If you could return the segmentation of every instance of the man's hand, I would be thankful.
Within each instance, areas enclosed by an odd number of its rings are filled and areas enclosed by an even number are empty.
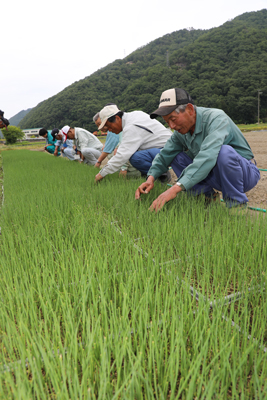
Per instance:
[[[154,211],[156,212],[160,210],[164,205],[167,201],[168,202],[176,197],[177,194],[182,191],[182,188],[180,186],[176,185],[175,185],[169,189],[161,194],[152,204],[150,207],[150,211]]]
[[[97,183],[103,179],[102,175],[99,173],[95,176],[95,183]]]
[[[153,188],[154,186],[154,182],[155,180],[153,176],[151,175],[150,175],[147,180],[147,181],[141,184],[138,188],[135,193],[135,199],[140,199],[141,194],[146,194],[150,192]]]
[[[97,161],[94,166],[96,168],[101,168],[101,162]]]
[[[119,178],[120,177],[126,178],[127,174],[127,170],[121,170],[119,174]]]

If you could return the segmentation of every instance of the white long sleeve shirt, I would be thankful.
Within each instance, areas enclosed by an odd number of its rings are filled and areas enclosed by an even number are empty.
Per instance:
[[[90,132],[82,128],[78,128],[74,127],[75,133],[75,139],[74,137],[76,148],[77,146],[77,150],[83,152],[81,151],[85,148],[93,148],[97,150],[102,151],[103,144],[101,143],[99,139]]]
[[[160,122],[155,119],[151,119],[149,115],[141,111],[134,111],[128,113],[124,112],[122,119],[122,141],[118,148],[116,155],[110,160],[108,162],[100,172],[101,176],[104,177],[109,174],[114,173],[119,170],[121,166],[125,164],[136,151],[157,148],[163,148],[168,139],[171,137],[172,133],[169,129],[165,128]]]

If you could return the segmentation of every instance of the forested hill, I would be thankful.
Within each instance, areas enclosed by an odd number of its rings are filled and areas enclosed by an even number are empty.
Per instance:
[[[9,120],[10,124],[14,126],[18,126],[21,120],[30,112],[31,108],[28,108],[30,109],[20,111],[20,112],[13,116],[14,117],[9,118]]]
[[[222,108],[237,123],[252,123],[257,121],[258,109],[258,89],[262,92],[260,99],[260,115],[262,120],[267,120],[267,9],[256,12],[246,13],[226,23],[219,27],[208,30],[180,30],[164,36],[137,50],[122,60],[117,60],[84,79],[74,83],[58,94],[44,101],[30,111],[23,119],[20,124],[21,128],[29,128],[39,126],[44,126],[48,128],[61,127],[66,124],[83,127],[93,131],[95,127],[91,117],[108,102],[115,102],[122,110],[129,111],[138,109],[149,113],[157,108],[161,92],[172,87],[183,87],[189,92],[198,106]]]

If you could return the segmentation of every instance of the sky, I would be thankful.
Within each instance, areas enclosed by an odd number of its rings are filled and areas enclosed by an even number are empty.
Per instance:
[[[0,109],[4,111],[6,118],[10,118],[22,110],[35,107],[38,103],[55,95],[71,84],[86,77],[116,60],[124,58],[137,49],[166,34],[186,28],[205,29],[217,27],[243,13],[267,9],[267,0],[193,0],[187,1],[169,0],[165,2],[161,0],[136,0],[132,2],[120,0],[104,0],[100,1],[84,0],[48,0],[41,2],[34,0],[8,0],[1,7],[1,45],[0,82]]]

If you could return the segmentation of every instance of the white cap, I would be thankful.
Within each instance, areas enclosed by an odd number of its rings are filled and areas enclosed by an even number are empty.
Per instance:
[[[67,125],[63,127],[60,132],[61,133],[64,135],[64,143],[67,139],[67,133],[69,132],[70,128],[71,127]]]
[[[99,127],[97,128],[100,130],[104,127],[108,119],[109,118],[115,115],[120,111],[116,105],[108,105],[110,106],[106,106],[99,112],[99,116],[101,120],[101,123]]]

